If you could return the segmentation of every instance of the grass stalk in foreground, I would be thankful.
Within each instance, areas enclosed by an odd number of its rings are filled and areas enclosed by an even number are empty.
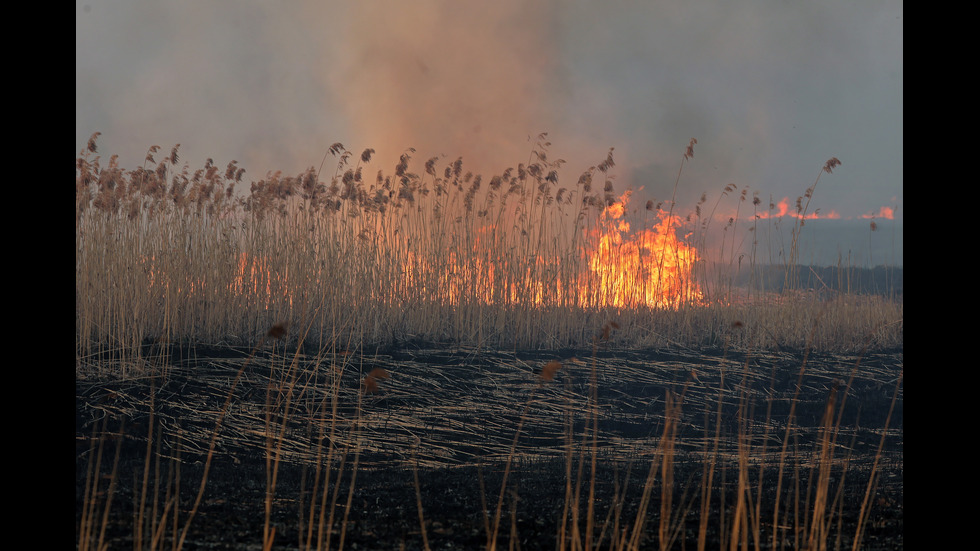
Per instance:
[[[729,548],[765,547],[765,532],[770,528],[762,519],[769,514],[770,503],[763,504],[763,497],[776,484],[773,531],[779,546],[791,541],[817,549],[834,547],[834,528],[841,523],[841,501],[846,480],[853,485],[846,468],[835,455],[847,395],[861,359],[855,362],[850,381],[829,392],[811,450],[796,444],[798,433],[795,416],[804,371],[809,371],[809,355],[805,356],[789,406],[790,412],[778,465],[768,464],[766,446],[773,394],[769,393],[761,445],[754,429],[749,359],[743,365],[743,378],[733,394],[726,390],[726,365],[719,366],[718,411],[714,413],[706,400],[704,416],[717,415],[715,428],[705,421],[705,438],[701,455],[701,480],[693,485],[694,472],[686,483],[674,474],[678,467],[690,459],[684,450],[682,406],[689,389],[700,385],[696,373],[685,379],[683,389],[668,388],[661,436],[651,452],[650,467],[642,488],[637,515],[628,523],[622,503],[628,499],[629,472],[622,486],[617,474],[612,500],[605,510],[593,497],[602,495],[598,473],[598,363],[594,346],[585,395],[584,429],[573,437],[570,433],[572,404],[566,399],[566,466],[565,503],[555,546],[559,549],[637,549],[652,546],[672,550],[688,526],[687,512],[698,509],[693,496],[700,494],[701,518],[697,521],[698,549],[707,548],[709,519],[714,503],[720,512],[718,536]],[[345,537],[364,429],[364,397],[385,375],[372,371],[364,379],[345,454],[353,452],[353,473],[342,466],[338,471],[332,494],[336,505],[339,494],[348,493],[343,522],[339,524],[341,548],[347,542]],[[508,500],[510,545],[517,546],[517,515],[522,503],[511,481],[513,470],[506,468],[491,526],[485,495],[481,490],[488,549],[503,547],[497,540],[505,537],[504,500]],[[305,528],[306,549],[330,549],[334,523],[325,519],[338,507],[323,507],[330,484],[323,484],[323,492],[315,482],[306,526],[301,523],[301,538]],[[298,366],[276,361],[269,374],[269,385],[279,385],[279,399],[272,391],[266,401],[267,416],[276,409],[272,405],[279,402],[284,418],[295,417],[289,404],[298,404],[302,397]],[[508,468],[521,456],[517,446],[532,417],[530,408],[539,403],[540,394],[535,393],[562,368],[561,362],[547,362],[539,373],[539,380],[528,396],[507,455]],[[718,451],[722,440],[722,405],[728,398],[738,396],[734,463],[727,468]],[[275,476],[286,433],[282,420],[271,416],[266,421],[271,440],[267,441],[267,496],[275,490]],[[105,420],[93,426],[88,481],[104,480],[101,465],[102,452],[95,449],[110,441]],[[855,541],[860,543],[872,503],[885,436],[883,434],[867,484]],[[427,548],[436,544],[427,531],[423,495],[416,460],[421,450],[413,447],[413,478],[422,545]],[[102,504],[89,499],[83,510],[82,534],[93,548],[100,538],[97,511]],[[177,521],[167,510],[171,501],[166,497],[162,514],[152,508],[148,540],[152,548],[159,548],[164,521]],[[147,483],[153,478],[149,459],[143,467],[142,489],[137,488],[134,511],[148,511],[141,504],[160,502]],[[899,376],[885,426],[886,434],[902,381]],[[717,493],[711,482],[717,478],[719,460],[723,462],[721,491]],[[267,504],[265,545],[274,537]],[[326,541],[312,537],[317,518]],[[149,438],[158,449],[162,437],[151,430]],[[338,420],[336,414],[319,425],[322,431]],[[778,468],[779,478],[766,480],[765,474]],[[844,546],[840,527],[836,529],[837,547]],[[222,428],[220,417],[212,435],[212,453],[215,436]],[[758,480],[752,484],[753,462],[758,464]],[[317,480],[331,480],[330,461],[326,473]],[[320,499],[319,517],[314,514],[314,499]],[[337,391],[328,388],[323,404]],[[100,424],[105,438],[96,438]],[[341,483],[346,474],[352,475],[346,485]],[[90,484],[86,485],[86,495],[93,495]],[[187,523],[184,532],[176,535],[174,542],[186,534]],[[725,493],[735,500],[726,504]],[[704,388],[706,398],[714,389]],[[108,517],[103,513],[103,532]],[[574,459],[579,462],[576,476]],[[315,415],[326,415],[326,408]],[[148,443],[147,456],[153,452]],[[590,503],[581,503],[588,495]]]
[[[540,385],[536,385],[532,390],[522,408],[518,423],[505,463],[501,486],[497,502],[493,519],[492,531],[488,532],[487,537],[487,547],[488,551],[493,551],[497,549],[497,541],[500,528],[502,510],[505,497],[513,460],[520,435],[527,417],[528,411],[530,406],[533,402],[533,397]]]
[[[430,549],[424,515],[418,471],[417,454],[417,449],[419,442],[416,438],[416,443],[413,448],[412,465],[416,502],[421,535],[423,542],[423,546],[426,551]]]
[[[108,513],[111,507],[112,496],[116,481],[114,468],[109,477],[109,485],[107,490],[100,490],[102,475],[101,465],[103,456],[103,447],[109,435],[106,431],[108,420],[107,416],[103,419],[101,433],[97,431],[98,423],[93,424],[92,433],[89,439],[88,466],[83,494],[84,498],[80,524],[79,541],[79,549],[85,551],[92,547],[98,550],[105,548],[103,543],[105,530],[108,522]],[[96,523],[96,509],[99,502],[99,497],[106,495],[105,511],[101,523]],[[94,540],[94,531],[96,527],[100,527],[99,539]],[[121,436],[117,442],[117,449],[121,447]],[[120,434],[123,425],[121,423]]]
[[[265,343],[268,338],[280,339],[285,336],[286,330],[284,325],[279,324],[272,327],[266,334],[259,343],[250,353],[246,360],[238,371],[229,390],[221,410],[211,437],[200,485],[196,497],[181,531],[176,546],[178,550],[182,549],[190,529],[191,524],[197,512],[203,497],[219,433],[224,419],[233,398],[234,392],[243,373],[256,353]]]
[[[861,505],[858,523],[854,539],[853,551],[857,551],[863,538],[864,533],[870,512],[870,499],[874,489],[877,485],[879,475],[878,470],[880,463],[885,440],[897,400],[898,394],[901,387],[903,376],[903,371],[896,380],[895,388],[889,408],[889,410],[876,453],[869,478]]]

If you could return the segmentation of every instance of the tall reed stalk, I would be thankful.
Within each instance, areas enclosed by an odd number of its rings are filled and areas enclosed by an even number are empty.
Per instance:
[[[734,281],[741,269],[742,245],[723,237],[722,269],[709,268],[708,217],[702,218],[699,202],[696,239],[684,242],[683,220],[675,201],[685,164],[693,159],[693,139],[681,161],[668,210],[660,211],[648,203],[643,226],[626,233],[611,213],[625,213],[632,191],[615,192],[611,172],[615,165],[612,148],[604,161],[585,170],[574,185],[566,185],[560,174],[565,160],[549,158],[547,137],[542,133],[526,161],[487,179],[465,171],[461,158],[439,170],[438,158],[428,159],[419,173],[412,170],[414,150],[406,150],[392,174],[367,178],[373,150],[356,155],[336,143],[328,151],[337,161],[330,182],[320,182],[322,166],[291,177],[274,172],[251,184],[248,195],[239,195],[244,171],[233,161],[222,171],[210,161],[196,172],[178,164],[177,146],[158,164],[152,147],[145,167],[125,172],[113,160],[103,166],[94,139],[76,161],[76,363],[129,368],[149,344],[220,343],[254,345],[253,335],[282,320],[312,319],[311,335],[334,331],[363,336],[366,343],[383,344],[416,339],[496,347],[587,346],[595,320],[614,315],[624,324],[618,338],[639,347],[672,343],[719,346],[717,328],[751,316],[736,296]],[[806,321],[776,318],[813,317],[817,300],[785,292],[779,299],[754,300],[760,318],[769,319],[773,342],[760,344],[763,348],[804,341]],[[901,299],[864,303],[871,315],[901,320]],[[818,178],[802,202],[787,264],[799,258],[800,233]],[[692,265],[679,275],[665,275],[684,248],[698,248]],[[332,311],[357,312],[344,327],[330,326],[321,315]],[[662,319],[657,334],[644,330],[651,315]],[[881,335],[884,341],[900,342],[900,330]],[[783,273],[788,283],[799,270],[788,264]],[[857,347],[835,336],[817,340]],[[840,164],[831,158],[824,172]],[[636,270],[650,278],[635,279]]]

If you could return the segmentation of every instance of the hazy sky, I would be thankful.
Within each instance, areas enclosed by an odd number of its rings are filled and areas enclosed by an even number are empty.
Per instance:
[[[141,166],[148,147],[180,145],[181,159],[196,170],[211,156],[220,167],[236,159],[250,182],[278,169],[290,175],[319,165],[331,143],[340,142],[356,153],[368,147],[378,150],[372,169],[391,173],[399,153],[414,146],[416,167],[432,156],[463,157],[464,167],[488,176],[527,160],[536,134],[549,132],[550,159],[566,159],[560,182],[572,186],[582,171],[604,160],[609,147],[615,147],[616,191],[635,188],[634,202],[669,199],[688,140],[696,137],[695,157],[684,166],[677,205],[690,211],[704,191],[712,204],[729,183],[759,195],[765,205],[787,199],[790,205],[813,183],[827,159],[835,156],[844,164],[821,177],[809,209],[844,222],[875,216],[880,228],[898,234],[897,256],[900,263],[903,184],[903,3],[898,0],[745,1],[571,0],[527,1],[410,0],[318,1],[226,0],[182,1],[88,0],[76,3],[76,155],[94,131],[101,131],[100,154],[117,154],[126,169]],[[719,208],[734,213],[735,201],[728,196]],[[865,230],[855,248],[870,240]]]

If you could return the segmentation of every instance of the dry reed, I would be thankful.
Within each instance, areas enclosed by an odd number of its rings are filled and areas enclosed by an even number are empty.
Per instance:
[[[559,174],[564,161],[548,159],[546,136],[541,135],[528,161],[485,180],[464,171],[460,158],[440,172],[433,157],[419,174],[411,171],[413,150],[406,151],[392,175],[363,176],[373,151],[355,155],[336,143],[327,151],[338,159],[331,181],[320,182],[320,170],[311,169],[294,177],[274,172],[251,184],[247,197],[238,194],[245,171],[233,161],[222,171],[210,160],[196,172],[178,164],[178,147],[156,164],[153,147],[147,155],[149,166],[126,172],[114,160],[102,165],[94,136],[76,163],[76,365],[133,365],[150,341],[164,345],[198,343],[254,344],[252,338],[277,321],[312,319],[311,335],[338,332],[377,344],[421,340],[500,348],[587,346],[596,321],[613,316],[620,320],[619,343],[635,346],[721,346],[719,330],[736,318],[763,327],[768,338],[755,344],[763,348],[795,347],[806,341],[816,318],[836,318],[839,323],[822,323],[810,345],[818,349],[857,350],[871,332],[880,347],[901,346],[902,299],[837,291],[842,287],[827,281],[808,282],[795,264],[784,266],[782,288],[773,290],[774,277],[764,278],[751,245],[750,284],[736,283],[745,245],[727,242],[717,263],[705,257],[710,216],[694,218],[690,242],[678,241],[675,224],[688,224],[671,199],[665,211],[649,203],[644,215],[656,214],[658,236],[671,238],[664,244],[642,249],[650,218],[633,234],[617,233],[609,213],[627,209],[631,191],[616,195],[607,173],[615,166],[612,149],[605,160],[585,171],[574,186],[564,186]],[[662,269],[678,255],[680,246],[700,251],[685,279],[667,281]],[[800,217],[786,259],[799,258]],[[605,266],[628,253],[636,257],[632,268]],[[692,162],[694,139],[683,156],[675,187],[680,183],[684,162]],[[607,254],[601,252],[603,238],[624,240]],[[805,217],[815,184],[808,191],[799,212]],[[853,268],[842,264],[837,279],[845,282]],[[608,178],[602,192],[592,188],[594,178]],[[629,275],[633,269],[650,277],[642,280]],[[346,317],[345,325],[335,326],[336,316]]]

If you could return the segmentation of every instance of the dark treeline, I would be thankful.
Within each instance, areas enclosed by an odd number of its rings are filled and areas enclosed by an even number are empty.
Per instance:
[[[779,265],[756,266],[753,270],[740,270],[735,278],[735,285],[740,286],[747,286],[766,291],[781,292],[785,289],[810,290],[821,292],[834,292],[860,294],[874,294],[900,298],[903,294],[903,267],[879,266],[871,268],[828,266],[800,266],[790,267]]]

